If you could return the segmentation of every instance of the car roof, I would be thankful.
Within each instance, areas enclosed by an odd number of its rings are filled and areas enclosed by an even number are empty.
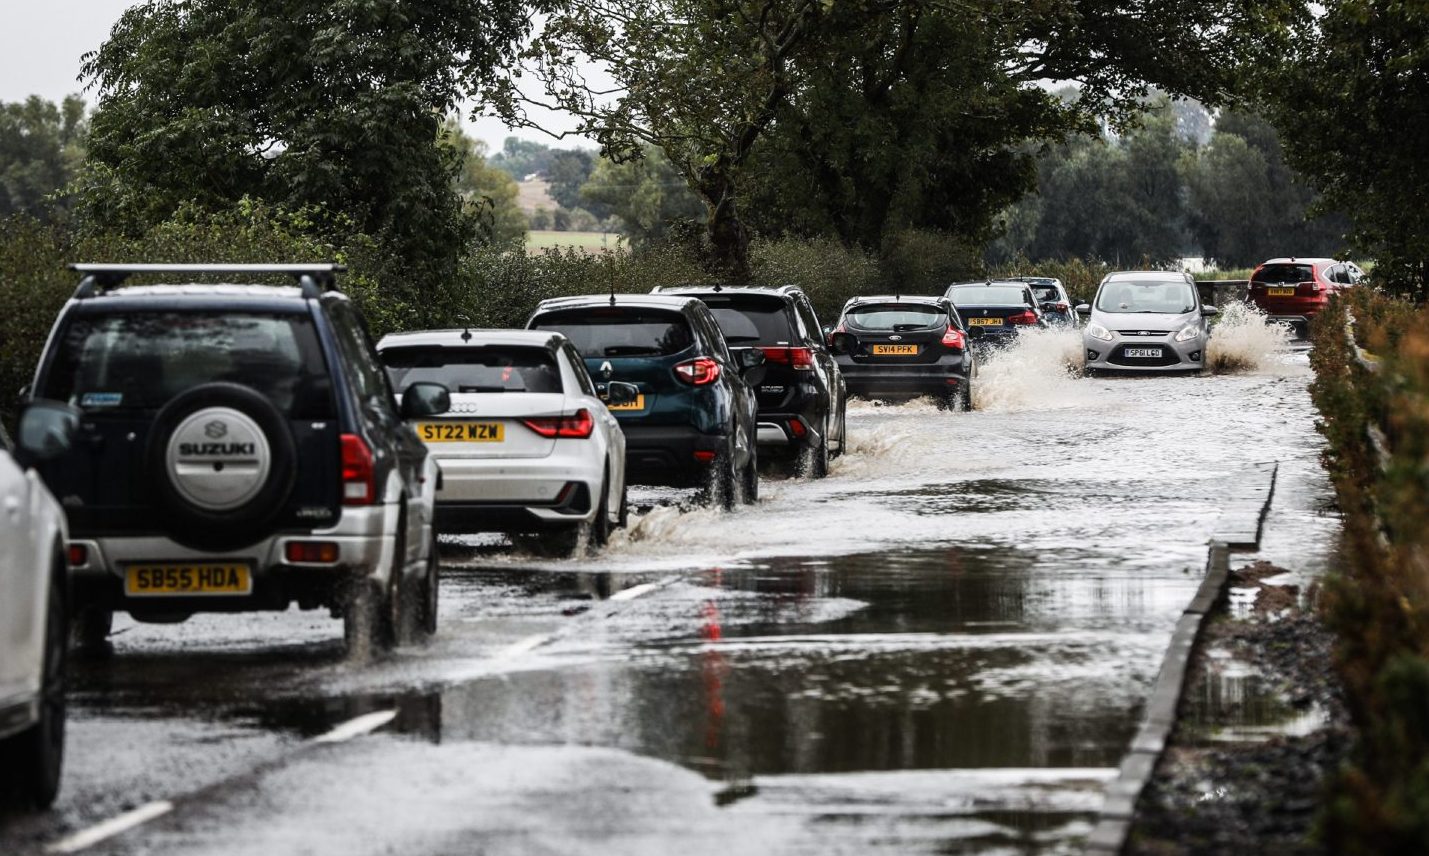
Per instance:
[[[547,299],[540,302],[534,312],[545,312],[572,309],[617,306],[630,306],[644,308],[658,308],[679,311],[696,306],[702,307],[703,303],[696,297],[689,296],[640,294],[608,294],[601,294],[573,296]]]
[[[296,286],[278,286],[232,283],[207,284],[203,283],[182,284],[128,285],[106,290],[90,299],[100,300],[112,298],[141,297],[166,297],[170,298],[191,296],[206,297],[256,297],[270,299],[303,299],[302,290]]]
[[[792,284],[772,285],[683,284],[679,285],[656,286],[650,294],[675,295],[730,294],[749,294],[786,296],[802,292],[800,287]]]
[[[128,285],[107,289],[91,295],[73,298],[69,303],[76,312],[85,315],[101,315],[112,312],[135,311],[282,312],[306,312],[308,297],[300,287],[226,283],[216,284],[191,283],[186,284]],[[345,296],[337,291],[323,292],[325,298],[347,300]]]
[[[1109,273],[1103,278],[1103,282],[1114,281],[1163,281],[1172,280],[1189,281],[1189,275],[1181,271],[1117,271]]]
[[[845,305],[845,309],[861,303],[893,303],[906,302],[924,304],[937,304],[946,299],[946,295],[921,295],[889,294],[887,295],[863,295],[850,298]]]
[[[408,331],[390,334],[382,338],[376,346],[380,349],[397,346],[472,347],[498,345],[533,347],[559,347],[565,340],[564,335],[553,331],[498,329],[455,329]]]
[[[1272,264],[1337,264],[1342,263],[1337,260],[1332,258],[1316,257],[1281,257],[1267,260],[1261,263],[1261,266]]]

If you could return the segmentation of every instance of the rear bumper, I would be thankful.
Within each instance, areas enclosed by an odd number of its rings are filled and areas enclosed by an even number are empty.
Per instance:
[[[344,508],[338,524],[331,529],[278,533],[242,548],[226,551],[197,551],[158,535],[74,538],[68,543],[86,547],[87,559],[83,565],[69,567],[69,576],[74,605],[126,611],[137,615],[209,612],[242,612],[286,609],[294,601],[304,608],[338,607],[355,581],[370,578],[386,583],[394,563],[399,507],[394,504]],[[124,589],[127,567],[137,564],[182,564],[186,563],[246,564],[251,570],[252,592],[245,595],[189,595],[129,596]],[[288,542],[318,540],[338,545],[338,559],[331,563],[289,563],[284,559]]]
[[[689,426],[640,426],[627,423],[622,425],[626,440],[627,478],[630,483],[684,487],[700,484],[707,473],[708,463],[695,458],[695,452],[718,452],[727,448],[727,435],[702,433]]]
[[[898,364],[858,364],[847,358],[839,360],[839,366],[850,394],[864,397],[883,395],[935,395],[954,391],[968,383],[969,361],[964,357],[944,357],[936,363],[920,365]]]

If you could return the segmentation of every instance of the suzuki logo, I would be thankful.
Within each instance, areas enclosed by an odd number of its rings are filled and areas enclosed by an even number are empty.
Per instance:
[[[225,436],[228,432],[226,423],[219,421],[213,421],[206,424],[204,428],[204,432],[207,437],[211,439],[219,439]]]
[[[613,368],[609,360],[602,363],[599,372],[608,380],[613,374]]]

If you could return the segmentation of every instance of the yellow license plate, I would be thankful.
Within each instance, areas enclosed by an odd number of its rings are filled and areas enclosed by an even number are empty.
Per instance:
[[[975,317],[967,319],[970,326],[1002,326],[1002,319],[998,318],[984,317],[981,318]]]
[[[430,443],[453,442],[504,442],[504,424],[497,422],[465,422],[451,421],[443,422],[420,423],[416,426],[419,437],[424,441]]]
[[[251,568],[245,563],[197,563],[191,564],[167,563],[152,565],[133,565],[126,568],[126,592],[130,597],[189,595],[247,595],[252,593]]]
[[[645,398],[643,394],[638,394],[635,400],[621,404],[607,404],[608,410],[612,412],[631,411],[639,411],[645,409]]]
[[[1296,289],[1292,287],[1276,288],[1272,287],[1267,289],[1268,296],[1279,297],[1294,296],[1296,292]]]
[[[919,351],[918,345],[872,345],[872,353],[875,355],[916,355]]]

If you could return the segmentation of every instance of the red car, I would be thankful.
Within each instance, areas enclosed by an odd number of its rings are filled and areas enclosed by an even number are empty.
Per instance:
[[[1259,265],[1251,275],[1249,282],[1249,300],[1274,320],[1292,323],[1300,336],[1307,335],[1309,321],[1328,304],[1330,297],[1359,283],[1364,277],[1363,271],[1352,263],[1326,258],[1291,258],[1272,259]]]

